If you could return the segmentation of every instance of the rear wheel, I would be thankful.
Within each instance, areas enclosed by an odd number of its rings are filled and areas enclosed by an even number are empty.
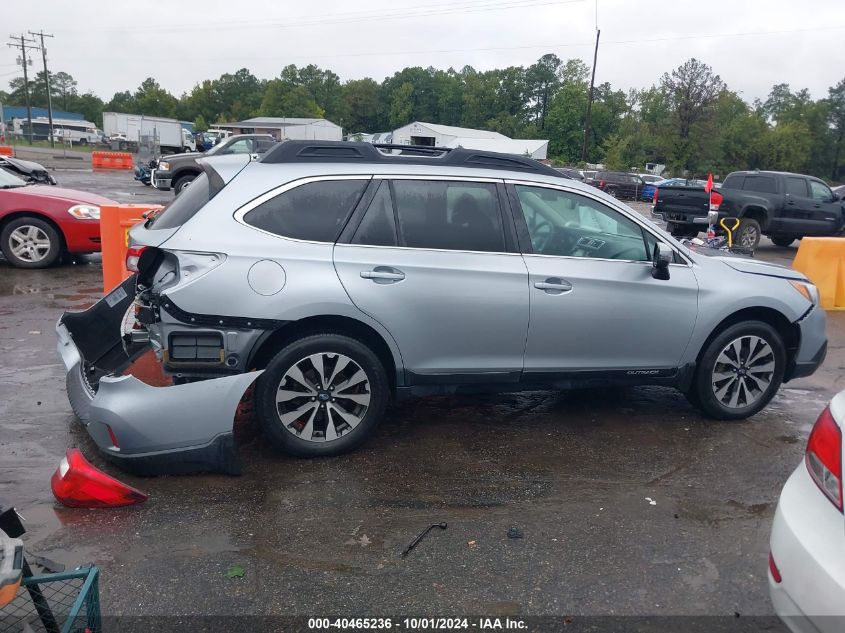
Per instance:
[[[776,246],[783,247],[788,247],[792,245],[796,238],[788,236],[774,236],[770,239]]]
[[[768,324],[760,321],[745,321],[728,327],[714,338],[707,347],[699,363],[689,399],[711,417],[726,420],[743,419],[755,414],[765,407],[773,397],[782,382],[786,360],[785,346],[778,332]]]
[[[0,235],[0,246],[5,257],[12,265],[23,268],[44,268],[54,264],[61,254],[62,246],[59,233],[51,224],[39,218],[31,216],[23,216],[13,220],[6,225]]]
[[[752,250],[757,248],[760,240],[761,232],[761,227],[757,220],[750,218],[743,218],[738,228],[733,235],[733,244]]]
[[[616,188],[608,188],[604,190],[607,194],[614,198],[618,198],[618,194]]]
[[[306,337],[283,348],[270,362],[257,383],[255,398],[258,417],[264,432],[274,445],[291,454],[307,457],[337,455],[354,449],[369,437],[381,421],[389,396],[389,387],[384,368],[376,355],[360,341],[343,335],[327,332]]]

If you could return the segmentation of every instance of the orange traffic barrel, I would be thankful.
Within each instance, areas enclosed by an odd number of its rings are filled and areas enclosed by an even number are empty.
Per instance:
[[[821,308],[828,310],[845,310],[845,238],[837,237],[803,237],[792,266],[796,270],[805,274],[819,290]]]
[[[161,205],[125,204],[100,206],[100,226],[104,293],[108,293],[130,275],[125,266],[125,260],[129,242],[128,234],[131,227],[144,220],[144,214],[149,211],[161,209]]]

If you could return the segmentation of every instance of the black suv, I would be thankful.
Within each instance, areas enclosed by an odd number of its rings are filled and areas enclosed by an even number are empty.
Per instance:
[[[195,178],[202,173],[202,169],[196,159],[211,156],[219,156],[237,154],[263,154],[278,142],[270,135],[264,134],[234,135],[204,153],[189,153],[170,155],[163,159],[159,160],[151,175],[151,183],[156,189],[165,190],[173,189],[176,196]]]
[[[645,184],[639,176],[635,174],[621,172],[603,171],[597,171],[594,177],[594,181],[590,184],[617,198],[637,199],[639,192]]]

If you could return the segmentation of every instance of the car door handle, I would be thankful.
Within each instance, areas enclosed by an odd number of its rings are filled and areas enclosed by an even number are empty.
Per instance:
[[[534,287],[544,291],[548,294],[561,294],[572,290],[572,284],[565,280],[558,278],[549,278],[544,281],[534,283]]]
[[[361,278],[385,282],[397,282],[405,279],[405,274],[398,270],[386,267],[376,267],[375,269],[368,271],[361,271],[360,274]]]

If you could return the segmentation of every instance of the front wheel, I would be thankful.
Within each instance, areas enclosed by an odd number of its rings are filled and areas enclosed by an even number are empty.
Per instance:
[[[46,221],[32,216],[23,216],[13,220],[6,225],[0,235],[0,246],[5,257],[12,265],[22,268],[45,268],[51,266],[61,256],[62,246],[61,237],[56,229]]]
[[[173,186],[174,194],[178,196],[194,179],[196,177],[192,175],[184,176],[177,179]]]
[[[270,362],[258,381],[255,394],[257,415],[264,432],[273,444],[290,454],[306,457],[338,455],[356,448],[372,434],[382,419],[389,397],[389,387],[385,370],[377,356],[362,342],[346,336],[327,332],[306,337],[283,348]]]
[[[768,324],[760,321],[746,321],[730,326],[716,336],[705,349],[697,368],[690,399],[711,417],[724,420],[744,419],[762,410],[773,397],[782,382],[786,361],[785,347],[779,333]]]

